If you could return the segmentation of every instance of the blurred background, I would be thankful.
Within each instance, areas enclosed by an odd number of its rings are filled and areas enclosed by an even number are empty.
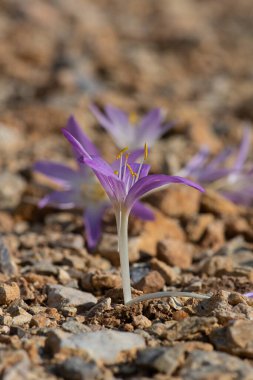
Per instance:
[[[59,132],[72,112],[94,141],[100,144],[104,153],[110,155],[109,139],[98,125],[88,110],[88,106],[92,101],[102,106],[109,103],[120,107],[127,112],[137,111],[140,116],[152,107],[162,107],[167,113],[167,120],[176,120],[178,124],[159,144],[155,154],[154,170],[158,170],[164,162],[169,172],[178,170],[192,154],[196,152],[201,144],[208,145],[212,153],[217,153],[226,142],[239,143],[241,136],[241,120],[253,120],[253,43],[253,8],[251,0],[226,0],[220,1],[204,0],[95,0],[52,0],[1,0],[0,7],[0,119],[1,124],[0,141],[0,165],[10,171],[24,174],[34,160],[49,158],[61,160],[72,156]],[[101,145],[101,132],[104,138]]]

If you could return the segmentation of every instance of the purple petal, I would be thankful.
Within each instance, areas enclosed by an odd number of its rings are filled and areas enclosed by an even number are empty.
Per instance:
[[[160,137],[166,133],[177,124],[175,123],[177,122],[173,121],[172,122],[164,124],[160,127],[160,131],[158,137]]]
[[[139,127],[140,134],[148,131],[149,129],[157,126],[162,122],[163,118],[161,109],[157,108],[152,110],[145,116],[144,116]]]
[[[236,161],[234,165],[234,169],[238,170],[242,169],[243,166],[247,158],[249,152],[250,146],[251,141],[250,140],[251,132],[250,134],[250,129],[249,127],[245,127],[243,131],[243,136],[242,141],[240,145],[239,152]]]
[[[76,203],[76,192],[73,190],[69,190],[67,191],[56,191],[51,193],[47,195],[39,201],[38,205],[41,209],[42,208],[48,205],[51,205],[57,208],[62,209],[67,209],[74,208],[75,206],[79,207]]]
[[[215,168],[226,160],[234,151],[234,149],[230,147],[228,147],[223,150],[223,151],[210,161],[208,165],[207,166],[208,170],[209,168],[211,169]]]
[[[102,218],[106,209],[110,206],[108,202],[104,202],[97,205],[93,204],[89,207],[87,207],[84,213],[84,219],[86,231],[87,241],[88,247],[91,249],[95,248],[101,236],[101,232]]]
[[[113,123],[115,125],[118,127],[119,127],[123,128],[129,124],[128,116],[122,111],[119,109],[110,105],[106,105],[105,108],[106,113],[109,118]]]
[[[75,187],[79,180],[79,176],[78,172],[65,165],[56,162],[44,161],[39,161],[34,164],[34,170],[46,176],[52,180],[53,182],[62,186],[69,187]]]
[[[146,142],[150,145],[154,144],[153,143],[170,129],[172,128],[175,123],[171,123],[163,125],[162,124],[164,118],[161,109],[157,108],[152,110],[148,113],[146,117],[144,117],[138,129],[137,138],[139,142],[139,145],[144,143]]]
[[[155,216],[153,212],[150,208],[146,206],[142,203],[138,201],[137,200],[133,206],[132,211],[133,215],[134,215],[140,218],[140,219],[147,220],[154,220],[155,218]]]
[[[102,113],[96,105],[93,104],[89,106],[89,108],[92,113],[100,124],[110,133],[112,133],[115,128],[114,124]]]
[[[82,146],[89,155],[99,155],[99,153],[96,147],[95,146],[82,130],[75,119],[73,115],[68,120],[67,124],[66,129]]]
[[[198,174],[197,179],[198,181],[208,183],[215,181],[230,174],[234,172],[232,169],[225,169],[227,168],[209,170],[208,168],[205,168]]]
[[[252,205],[253,199],[253,189],[243,188],[242,189],[235,191],[231,190],[225,191],[227,190],[221,190],[219,191],[224,197],[237,204],[241,204],[247,206],[248,206]]]
[[[139,148],[130,153],[127,160],[128,164],[130,164],[135,163],[136,160],[142,156],[144,156],[144,148]],[[113,171],[119,171],[120,165],[120,159],[116,159],[111,165]],[[123,156],[122,159],[122,166],[124,166],[126,157],[127,156]]]
[[[138,148],[140,149],[135,149],[134,151],[130,153],[128,157],[128,161],[129,163],[134,162],[141,157],[145,156],[144,155],[144,148]]]
[[[106,113],[106,117],[95,105],[91,105],[90,109],[101,125],[110,133],[116,144],[118,146],[121,148],[125,147],[131,139],[131,126],[129,125],[127,115],[118,109],[110,106],[105,106]]]
[[[150,165],[146,164],[132,163],[130,164],[132,165],[130,165],[132,169],[135,173],[138,173],[139,171],[140,170],[139,178],[146,177],[148,174],[150,169]],[[141,171],[140,169],[141,168]],[[130,172],[129,173],[130,175]]]
[[[151,192],[160,188],[162,188],[172,183],[181,183],[194,188],[204,193],[204,189],[199,185],[187,179],[177,176],[168,176],[163,174],[159,175],[153,174],[142,178],[137,182],[133,186],[130,190],[126,198],[125,202],[127,206],[130,210],[136,200],[137,200]]]
[[[209,154],[209,149],[207,146],[203,146],[198,153],[193,156],[185,167],[179,172],[184,173],[180,175],[194,175],[194,172],[202,169],[205,162]]]
[[[86,157],[91,158],[91,157],[87,151],[84,148],[81,144],[67,129],[63,128],[62,131],[63,134],[65,138],[69,141],[73,148],[78,158],[83,156]]]
[[[249,292],[247,293],[242,294],[247,297],[253,298],[253,292]]]
[[[123,182],[115,175],[113,170],[111,166],[105,161],[100,157],[95,157],[91,159],[83,158],[83,162],[91,168],[97,177],[108,196],[112,202],[120,200],[124,198],[125,194],[125,187]]]
[[[111,166],[104,160],[100,157],[94,157],[92,158],[82,158],[81,161],[92,169],[104,175],[111,176],[115,176],[114,172]]]

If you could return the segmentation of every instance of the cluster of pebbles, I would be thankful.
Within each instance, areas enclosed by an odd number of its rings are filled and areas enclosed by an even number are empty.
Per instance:
[[[190,0],[155,1],[131,0],[124,4],[118,0],[34,1],[3,0],[0,5],[0,304],[0,379],[5,380],[52,380],[147,379],[151,377],[158,380],[253,380],[253,300],[242,295],[253,290],[253,209],[235,205],[210,189],[203,194],[183,186],[175,185],[144,200],[155,212],[155,222],[143,222],[131,217],[129,229],[129,252],[133,296],[164,290],[192,291],[212,295],[207,301],[187,298],[152,300],[130,306],[123,305],[115,220],[110,209],[104,216],[102,238],[94,252],[87,251],[81,210],[58,211],[52,208],[38,209],[37,201],[50,190],[50,184],[33,173],[32,166],[36,160],[49,159],[74,165],[71,151],[60,132],[70,113],[74,113],[86,132],[99,147],[103,155],[112,161],[118,152],[110,139],[87,111],[89,102],[94,101],[101,105],[111,103],[138,114],[158,106],[168,111],[168,120],[178,120],[176,126],[153,147],[150,157],[153,172],[177,172],[204,143],[215,154],[229,144],[238,144],[242,134],[242,120],[253,121],[252,64],[252,39],[251,0],[226,0],[221,2]]]

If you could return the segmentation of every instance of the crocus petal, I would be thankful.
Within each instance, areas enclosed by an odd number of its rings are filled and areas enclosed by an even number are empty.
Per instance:
[[[205,183],[210,183],[219,179],[227,176],[234,172],[232,169],[227,169],[227,168],[208,170],[210,169],[206,168],[197,176],[197,180],[200,182]]]
[[[226,160],[234,151],[235,150],[231,147],[228,147],[226,148],[214,158],[210,161],[206,168],[210,169],[214,169],[215,168]]]
[[[194,155],[188,163],[179,173],[180,176],[188,176],[193,174],[194,176],[194,172],[202,169],[203,165],[206,163],[207,158],[209,154],[209,149],[207,146],[203,146],[198,153]]]
[[[44,206],[50,205],[60,209],[69,209],[79,205],[76,204],[76,192],[73,190],[70,190],[66,191],[56,191],[49,194],[44,197],[39,201],[38,206],[41,208],[46,207]]]
[[[129,124],[128,119],[128,117],[124,112],[117,108],[110,105],[106,105],[105,108],[106,113],[110,120],[118,127],[124,128],[125,127]]]
[[[113,132],[115,128],[114,124],[110,122],[106,116],[102,113],[96,105],[93,104],[89,106],[90,111],[91,111],[97,120],[109,133],[113,133]]]
[[[249,127],[245,127],[243,131],[243,136],[236,161],[234,165],[234,169],[239,170],[241,170],[247,158],[249,151],[251,142],[250,139],[251,134],[250,129]]]
[[[104,160],[100,157],[87,158],[83,157],[81,160],[81,161],[92,169],[103,174],[103,175],[114,176],[116,176],[115,175],[111,166]]]
[[[170,129],[172,128],[175,123],[169,123],[162,125],[162,124],[164,117],[162,112],[161,109],[157,108],[152,110],[148,113],[146,117],[144,117],[138,129],[137,134],[138,144],[141,145],[145,143],[145,142],[149,145],[153,145],[154,141],[161,137],[164,134]]]
[[[140,219],[147,220],[154,220],[155,218],[155,216],[153,212],[150,208],[146,206],[142,203],[138,201],[137,200],[133,206],[132,210],[132,214],[140,218]]]
[[[78,172],[65,165],[56,162],[46,161],[39,161],[34,164],[34,170],[46,176],[55,183],[65,187],[73,187],[79,181],[79,177]]]
[[[175,126],[176,122],[175,121],[161,125],[159,129],[158,128],[157,138],[159,138],[166,133],[172,128]]]
[[[159,124],[161,123],[163,119],[161,110],[158,108],[152,110],[145,116],[144,116],[138,128],[138,137],[140,137],[148,133],[150,129],[156,129]]]
[[[63,134],[65,138],[69,141],[73,148],[78,158],[81,157],[85,156],[83,157],[91,158],[91,156],[84,148],[81,144],[67,129],[63,128],[62,131]]]
[[[96,156],[100,154],[95,146],[82,130],[75,119],[72,115],[68,120],[66,128],[70,133],[82,146],[89,155],[94,155]]]
[[[128,159],[128,163],[134,162],[141,157],[143,157],[143,156],[145,152],[144,153],[144,148],[138,148],[140,149],[135,149],[134,151],[129,154]]]
[[[109,105],[105,107],[106,116],[94,105],[90,105],[90,109],[93,114],[102,126],[110,133],[118,147],[122,148],[128,145],[132,148],[132,140],[134,140],[134,128],[132,128],[128,121],[128,117],[125,113],[118,109]]]
[[[106,209],[110,206],[108,202],[104,202],[97,205],[93,204],[92,203],[90,207],[87,207],[84,213],[84,219],[86,231],[87,243],[89,248],[92,249],[96,246],[101,236],[101,232],[102,218]]]
[[[146,177],[148,174],[150,169],[150,165],[147,164],[131,163],[130,167],[132,168],[133,172],[138,173],[139,173],[140,170],[139,178]],[[130,171],[129,174],[131,174]]]
[[[253,298],[253,292],[249,292],[244,294],[243,295],[247,297]]]
[[[163,116],[162,112],[160,108],[155,108],[151,110],[142,118],[141,125],[140,127],[146,129],[144,128],[148,128],[152,125],[161,123],[163,120]]]
[[[108,196],[112,202],[122,200],[125,196],[125,187],[123,182],[115,175],[113,170],[111,166],[105,161],[100,157],[94,157],[91,159],[83,158],[83,163],[90,167],[94,173],[97,177]]]
[[[133,186],[130,190],[127,196],[125,202],[127,208],[131,209],[135,201],[148,194],[160,188],[164,188],[168,185],[174,183],[181,183],[192,187],[204,193],[204,189],[199,185],[187,179],[182,177],[176,176],[158,175],[155,174],[142,178],[137,182]]]
[[[220,192],[224,197],[228,199],[237,204],[241,204],[247,206],[248,206],[252,205],[253,201],[253,189],[249,188],[242,188],[236,191],[232,190],[230,190],[226,191],[221,189]]]

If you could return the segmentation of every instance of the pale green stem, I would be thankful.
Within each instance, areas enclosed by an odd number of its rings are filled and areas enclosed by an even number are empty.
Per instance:
[[[211,297],[210,295],[206,295],[188,292],[172,291],[167,291],[141,295],[132,299],[130,280],[129,258],[128,253],[128,224],[129,212],[124,209],[125,208],[120,208],[115,212],[116,216],[116,220],[118,235],[118,246],[120,258],[120,262],[121,270],[124,301],[124,305],[131,305],[135,303],[148,300],[157,298],[170,297],[188,297],[200,299],[207,299]]]
[[[199,299],[208,299],[212,296],[211,295],[207,295],[194,293],[189,292],[171,291],[162,291],[164,292],[159,292],[146,294],[136,297],[127,302],[126,301],[126,305],[131,305],[138,302],[149,300],[157,298],[172,297],[189,297]]]
[[[124,301],[124,304],[126,304],[132,300],[130,280],[129,260],[128,251],[128,220],[129,214],[126,210],[122,209],[117,212],[116,216],[118,233],[118,243],[120,259],[121,270]]]

